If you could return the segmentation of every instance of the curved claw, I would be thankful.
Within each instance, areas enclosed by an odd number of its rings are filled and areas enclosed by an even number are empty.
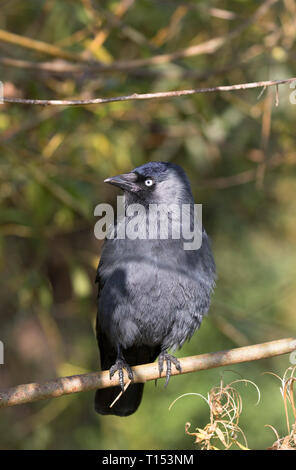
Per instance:
[[[167,387],[171,374],[172,367],[172,363],[174,364],[176,369],[180,372],[182,371],[181,366],[179,361],[176,357],[171,355],[164,351],[159,355],[158,361],[159,371],[160,378],[163,371],[164,366],[164,362],[166,362],[167,366],[165,387]]]
[[[125,360],[121,359],[117,359],[114,365],[110,368],[109,372],[110,380],[111,380],[116,371],[117,373],[118,371],[119,379],[120,386],[122,390],[123,392],[124,390],[124,374],[123,370],[124,368],[127,372],[129,378],[132,382],[133,378],[133,372],[131,368]]]

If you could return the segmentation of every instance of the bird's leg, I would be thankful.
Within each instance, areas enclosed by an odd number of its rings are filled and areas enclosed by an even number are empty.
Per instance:
[[[160,354],[158,360],[159,373],[160,377],[163,371],[164,363],[165,361],[167,366],[166,374],[166,378],[165,387],[167,386],[170,378],[171,373],[172,363],[173,363],[178,371],[181,372],[181,366],[179,360],[175,357],[167,353],[167,350],[163,350]]]
[[[116,371],[117,373],[118,371],[119,379],[120,386],[122,390],[123,392],[124,390],[124,375],[123,370],[124,368],[127,372],[128,376],[131,381],[133,380],[133,372],[131,368],[124,358],[122,354],[122,352],[120,346],[118,346],[117,351],[117,358],[115,364],[110,368],[109,373],[110,378],[111,380]]]

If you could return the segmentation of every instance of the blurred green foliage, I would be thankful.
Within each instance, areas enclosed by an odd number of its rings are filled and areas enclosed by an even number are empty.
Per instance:
[[[197,202],[202,203],[204,223],[212,239],[219,277],[211,311],[200,330],[178,355],[191,355],[295,335],[296,280],[295,107],[289,102],[289,85],[279,88],[279,106],[275,106],[274,89],[267,89],[258,100],[259,90],[195,95],[187,98],[117,103],[99,106],[44,108],[35,106],[5,105],[0,106],[0,232],[0,288],[1,310],[0,336],[5,345],[5,365],[0,367],[0,388],[98,369],[98,354],[93,329],[96,307],[95,271],[99,258],[101,243],[93,237],[94,207],[101,202],[115,202],[116,190],[103,184],[103,179],[151,160],[173,161],[183,166],[190,178]],[[210,370],[171,379],[168,389],[164,391],[162,382],[146,384],[143,402],[137,414],[125,419],[97,416],[93,409],[93,393],[85,393],[0,411],[0,449],[194,449],[193,439],[184,432],[185,421],[201,427],[208,422],[208,406],[200,399],[185,396],[168,412],[168,407],[175,398],[186,392],[207,393],[223,376],[226,383],[238,374],[257,383],[262,393],[261,403],[255,408],[256,393],[243,387],[244,408],[241,424],[251,448],[267,448],[275,439],[264,424],[273,424],[281,434],[285,431],[285,417],[278,385],[273,377],[261,374],[269,370],[281,374],[290,365],[288,356],[230,367],[232,371]],[[58,46],[90,61],[99,60],[106,64],[170,53],[218,37],[226,38],[255,12],[259,2],[252,0],[193,1],[188,2],[145,0],[132,1],[48,0],[1,0],[1,29]],[[295,3],[290,0],[274,2],[265,14],[223,45],[217,51],[119,73],[94,72],[91,68],[77,74],[43,72],[0,64],[0,76],[6,96],[64,99],[74,97],[95,97],[231,84],[295,76]],[[37,62],[63,63],[61,59],[5,42],[0,42],[1,57]]]

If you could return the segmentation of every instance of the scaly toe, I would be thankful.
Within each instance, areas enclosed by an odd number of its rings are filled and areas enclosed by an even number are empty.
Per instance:
[[[160,354],[158,361],[159,371],[161,377],[163,370],[164,361],[167,365],[166,376],[165,387],[167,387],[171,375],[172,363],[173,363],[177,371],[181,372],[182,371],[181,366],[179,360],[175,357],[167,353],[164,352]]]
[[[128,377],[132,382],[133,378],[133,372],[131,368],[127,363],[126,361],[122,360],[117,360],[115,364],[110,368],[109,372],[110,380],[111,380],[116,371],[117,373],[118,371],[119,379],[119,383],[122,390],[123,392],[124,390],[124,374],[123,370],[124,368],[127,372]]]

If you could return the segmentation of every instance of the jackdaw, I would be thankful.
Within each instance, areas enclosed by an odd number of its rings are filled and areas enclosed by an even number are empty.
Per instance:
[[[127,217],[115,225],[113,236],[105,239],[97,272],[98,294],[98,312],[96,326],[96,332],[100,354],[102,370],[110,369],[110,379],[118,371],[121,386],[97,390],[95,397],[95,410],[101,414],[112,414],[120,416],[128,416],[136,411],[141,401],[144,383],[132,383],[110,409],[110,405],[124,387],[124,368],[132,381],[133,377],[131,366],[152,362],[158,357],[159,374],[166,364],[166,385],[170,377],[172,365],[181,372],[180,362],[167,352],[181,347],[199,327],[204,316],[208,312],[211,295],[215,285],[216,273],[210,242],[205,230],[201,227],[201,246],[197,249],[184,249],[184,241],[183,230],[179,230],[181,236],[159,237],[150,240],[147,236],[146,217],[138,218],[139,237],[125,238],[117,236],[119,225],[131,220]],[[170,205],[189,207],[190,216],[193,212],[194,201],[188,179],[183,169],[175,164],[163,162],[149,162],[128,173],[106,179],[105,182],[121,188],[124,192],[126,213],[131,204],[139,204],[146,209],[157,206]],[[177,228],[183,229],[184,219],[170,216],[170,228],[177,219]],[[160,210],[158,214],[157,226],[168,213]],[[189,217],[191,228],[193,218]]]

